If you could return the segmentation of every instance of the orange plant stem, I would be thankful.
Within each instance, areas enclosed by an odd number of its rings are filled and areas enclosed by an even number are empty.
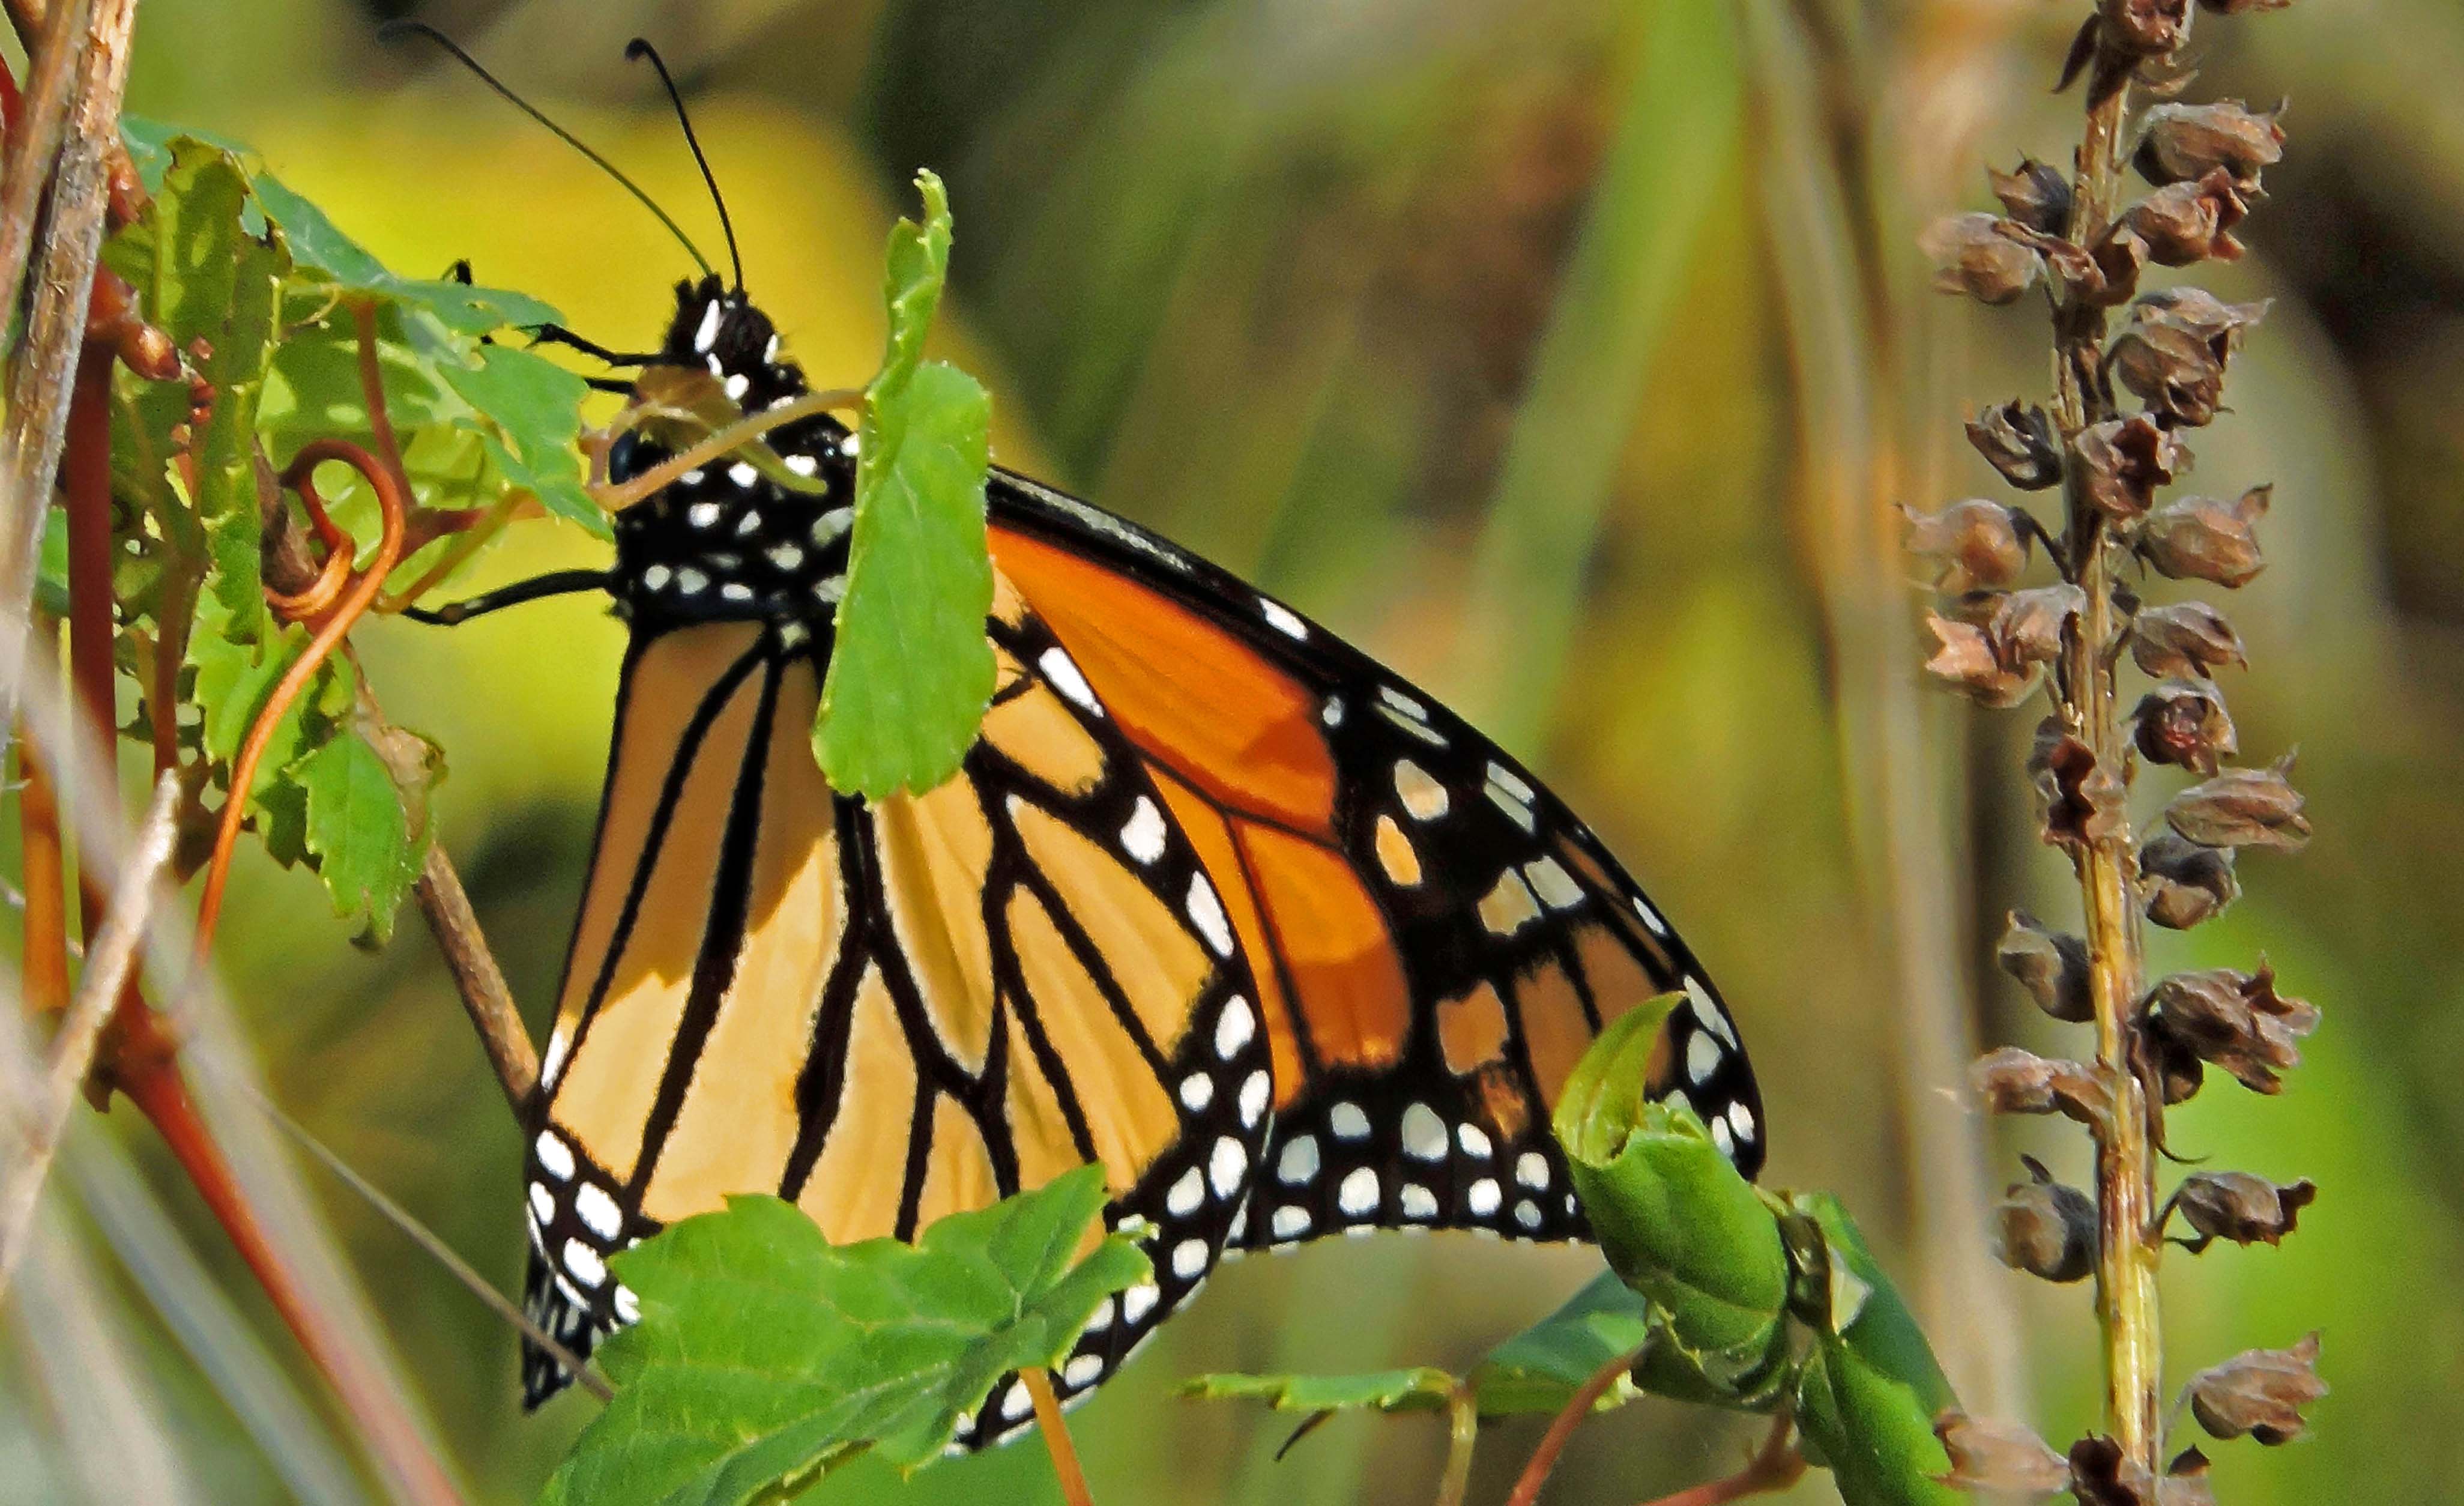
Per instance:
[[[1604,1394],[1640,1359],[1642,1351],[1639,1349],[1608,1362],[1587,1380],[1553,1419],[1508,1497],[1507,1506],[1532,1506],[1575,1428],[1587,1418]]]
[[[21,732],[15,747],[21,837],[21,876],[24,894],[22,980],[25,1008],[39,1014],[64,1011],[70,997],[66,907],[66,871],[56,794],[30,742]],[[28,674],[54,675],[58,651],[58,625],[37,612],[31,636]]]
[[[462,1498],[400,1403],[377,1377],[366,1372],[328,1326],[296,1273],[259,1221],[185,1088],[176,1065],[174,1046],[154,1012],[143,1009],[120,1018],[121,1041],[115,1082],[156,1128],[297,1341],[334,1387],[378,1458],[386,1462],[406,1497],[428,1506],[452,1506]]]
[[[231,858],[245,816],[255,770],[284,714],[374,601],[400,554],[406,517],[406,499],[390,469],[355,444],[330,438],[314,441],[300,451],[281,477],[286,486],[299,493],[317,517],[324,511],[310,478],[317,464],[336,460],[359,470],[378,498],[384,529],[375,556],[320,624],[304,652],[284,674],[255,720],[231,769],[229,796],[224,807],[200,899],[196,934],[197,956],[207,957],[218,919]]]
[[[1043,1432],[1067,1506],[1092,1506],[1092,1498],[1048,1372],[1033,1367],[1022,1369],[1019,1376],[1032,1399],[1039,1430]]]
[[[1793,1419],[1785,1409],[1776,1417],[1764,1444],[1743,1469],[1729,1476],[1697,1485],[1649,1502],[1644,1506],[1722,1506],[1755,1495],[1786,1489],[1803,1475],[1807,1467],[1792,1437]]]
[[[97,748],[114,748],[116,729],[110,473],[110,409],[112,358],[108,348],[88,345],[73,386],[61,475],[67,504],[70,675],[74,704]],[[98,875],[80,874],[80,928],[89,939],[100,923],[103,898]]]

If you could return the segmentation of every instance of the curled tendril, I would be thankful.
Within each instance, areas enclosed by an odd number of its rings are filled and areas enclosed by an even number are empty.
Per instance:
[[[291,620],[316,618],[318,626],[303,653],[288,668],[254,719],[231,768],[229,795],[223,808],[199,904],[195,941],[200,959],[209,952],[230,864],[258,764],[283,716],[374,601],[403,550],[407,498],[390,468],[359,444],[324,437],[302,448],[278,478],[283,486],[299,496],[329,556],[316,583],[297,595],[267,591],[275,609]],[[312,480],[315,468],[330,460],[349,465],[368,483],[380,505],[383,534],[367,569],[354,572],[355,541],[331,519]]]

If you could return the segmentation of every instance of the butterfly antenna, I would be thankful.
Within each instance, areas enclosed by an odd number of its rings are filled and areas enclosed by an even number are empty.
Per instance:
[[[728,210],[714,173],[693,128],[680,93],[662,58],[647,39],[638,36],[629,41],[625,53],[627,60],[647,59],[655,69],[671,100],[689,146],[703,176],[719,218],[731,259],[737,293],[742,294],[744,283],[740,256]]]
[[[389,41],[407,33],[422,35],[448,53],[490,88],[594,164],[641,203],[686,250],[705,276],[715,275],[712,264],[678,225],[647,192],[601,153],[589,146],[503,83],[453,40],[432,25],[413,19],[396,19],[378,29],[379,40]]]

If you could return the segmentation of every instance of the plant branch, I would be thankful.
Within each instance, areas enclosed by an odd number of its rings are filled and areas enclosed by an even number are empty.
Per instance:
[[[1447,1406],[1448,1454],[1435,1506],[1463,1506],[1466,1496],[1478,1428],[1477,1393],[1469,1380],[1458,1377],[1450,1390]]]
[[[589,488],[593,499],[610,513],[618,511],[670,485],[689,471],[701,467],[788,423],[828,411],[851,409],[863,403],[864,393],[856,389],[834,389],[808,393],[789,403],[774,407],[713,432],[709,437],[621,485],[604,484]]]
[[[4,1294],[31,1231],[36,1200],[81,1086],[86,1082],[102,1029],[126,986],[135,978],[137,954],[177,835],[180,791],[176,776],[162,777],[93,942],[79,986],[54,1037],[50,1065],[37,1102],[31,1104],[18,1156],[0,1186],[0,1294]]]
[[[2126,810],[2117,810],[2110,830],[2082,841],[2074,857],[2082,901],[2099,1067],[2112,1093],[2113,1109],[2098,1140],[2099,1308],[2106,1363],[2106,1426],[2128,1458],[2161,1474],[2161,1349],[2156,1275],[2161,1245],[2149,1237],[2156,1168],[2148,1096],[2131,1045],[2131,1015],[2145,990],[2134,843]],[[2084,499],[2081,476],[2074,473],[2066,489],[2071,573],[2085,602],[2064,644],[2063,672],[2053,689],[2065,728],[2089,747],[2099,769],[2121,781],[2129,764],[2113,668],[2124,624],[2113,599],[2123,546],[2102,515]],[[2124,81],[2093,96],[2079,154],[2070,238],[2076,245],[2093,244],[2112,219],[2122,188],[2122,148],[2129,91]],[[2057,419],[2067,439],[2112,415],[2100,377],[2105,328],[2104,311],[2084,299],[2069,299],[2057,305]]]
[[[1774,1418],[1772,1428],[1752,1458],[1736,1473],[1660,1497],[1644,1506],[1718,1506],[1788,1488],[1802,1476],[1808,1467],[1793,1439],[1793,1416],[1784,1409]]]
[[[1067,1506],[1092,1506],[1092,1497],[1047,1370],[1032,1367],[1021,1370],[1019,1379],[1025,1384],[1033,1404],[1039,1430],[1043,1433],[1059,1481],[1063,1497]]]
[[[15,751],[23,893],[16,898],[23,913],[21,963],[24,1006],[37,1015],[64,1010],[70,1000],[68,959],[70,947],[66,917],[66,867],[57,794],[28,739],[19,738]],[[36,613],[27,673],[39,675],[55,672],[58,647],[57,624]]]
[[[1602,1397],[1641,1360],[1648,1345],[1608,1362],[1584,1382],[1551,1422],[1507,1498],[1507,1506],[1532,1506],[1573,1431],[1591,1413]]]
[[[413,894],[453,977],[460,995],[517,1121],[524,1117],[539,1075],[539,1058],[502,972],[493,955],[454,867],[440,846],[431,841]]]
[[[19,22],[18,31],[31,63],[22,106],[11,121],[5,158],[5,184],[0,184],[0,291],[14,307],[33,243],[45,186],[50,180],[75,105],[73,66],[92,0],[71,0]],[[27,0],[12,0],[12,11],[24,6]]]
[[[49,219],[32,308],[11,374],[11,402],[0,438],[0,728],[13,725],[28,642],[31,605],[43,524],[65,439],[69,408],[109,199],[108,152],[118,143],[117,122],[128,61],[136,0],[95,0],[71,78],[72,106],[51,183]],[[13,196],[37,193],[45,157],[32,151],[10,154],[7,182],[0,185],[0,288],[14,293],[23,250],[11,252],[8,237],[17,233]],[[46,112],[40,91],[28,102],[26,139],[34,136]],[[54,18],[55,31],[87,7],[62,4]],[[51,49],[37,64],[37,84],[50,57],[67,53],[64,46]]]

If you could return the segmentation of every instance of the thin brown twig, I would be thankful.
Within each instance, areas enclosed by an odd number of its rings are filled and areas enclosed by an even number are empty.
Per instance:
[[[1553,1419],[1507,1498],[1507,1506],[1532,1506],[1576,1428],[1588,1417],[1603,1396],[1641,1360],[1648,1344],[1609,1362],[1589,1377]]]
[[[456,983],[456,986],[517,1121],[525,1115],[539,1075],[539,1058],[502,972],[493,955],[456,871],[440,846],[431,842],[413,894]]]
[[[1020,1371],[1020,1380],[1025,1385],[1032,1401],[1038,1427],[1046,1444],[1067,1506],[1092,1506],[1092,1499],[1082,1467],[1047,1370],[1031,1367]]]
[[[11,901],[23,911],[21,969],[24,1006],[36,1015],[64,1010],[71,997],[68,962],[72,946],[66,918],[66,864],[57,794],[27,737],[20,737],[15,749],[23,892],[11,891]],[[38,675],[55,673],[58,649],[58,624],[36,613],[27,673]]]
[[[1793,1441],[1793,1414],[1784,1409],[1774,1418],[1772,1427],[1761,1447],[1744,1468],[1729,1476],[1693,1486],[1647,1502],[1644,1506],[1726,1506],[1731,1502],[1788,1488],[1803,1475],[1808,1466]]]
[[[106,150],[105,161],[109,183],[109,211],[115,224],[133,223],[151,203],[124,144],[115,137]],[[5,0],[7,13],[19,41],[31,57],[34,54],[47,26],[56,14],[47,0]]]
[[[20,36],[31,60],[17,129],[11,132],[5,156],[5,184],[0,184],[0,292],[13,307],[33,244],[44,187],[49,180],[74,110],[72,67],[92,0],[72,0],[20,24]]]
[[[54,1037],[50,1064],[36,1103],[26,1105],[18,1154],[0,1188],[0,1294],[4,1294],[32,1227],[35,1203],[78,1093],[90,1072],[101,1031],[134,969],[162,876],[176,840],[180,795],[176,775],[162,777],[94,940],[85,972]]]
[[[117,122],[129,56],[135,0],[96,0],[73,73],[73,108],[52,180],[48,225],[33,307],[11,374],[9,413],[0,432],[0,729],[14,725],[28,638],[30,612],[43,523],[63,448],[74,376],[78,360],[109,198],[108,147],[118,140]]]
[[[621,485],[600,485],[589,489],[593,500],[612,514],[670,485],[688,471],[699,468],[784,425],[816,414],[853,408],[863,402],[863,391],[855,389],[834,389],[808,393],[789,403],[771,408],[714,432],[709,437]]]

